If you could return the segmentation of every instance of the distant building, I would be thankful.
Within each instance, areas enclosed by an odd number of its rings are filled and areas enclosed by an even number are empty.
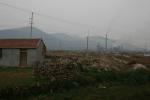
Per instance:
[[[0,39],[0,66],[7,66],[11,67],[9,66],[20,67],[29,67],[35,64],[36,63],[43,63],[41,62],[45,59],[44,58],[46,51],[46,47],[43,41],[44,40],[38,39]]]

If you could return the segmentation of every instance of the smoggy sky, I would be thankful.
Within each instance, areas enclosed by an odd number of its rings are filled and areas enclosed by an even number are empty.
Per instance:
[[[150,0],[0,0],[0,2],[6,3],[12,5],[25,9],[40,13],[46,15],[60,18],[61,19],[59,20],[54,20],[54,18],[47,18],[43,16],[40,16],[37,14],[34,15],[34,26],[39,28],[40,29],[49,33],[66,33],[73,36],[83,36],[87,35],[88,28],[90,31],[90,35],[94,35],[105,36],[106,32],[108,32],[110,38],[117,39],[119,39],[127,42],[131,42],[134,44],[139,45],[145,47],[145,43],[148,47],[150,43]],[[22,11],[2,5],[0,5],[0,29],[11,28],[21,27],[25,26],[29,26],[29,18],[31,15],[31,13]],[[65,22],[61,20],[62,19],[69,21],[70,22]]]

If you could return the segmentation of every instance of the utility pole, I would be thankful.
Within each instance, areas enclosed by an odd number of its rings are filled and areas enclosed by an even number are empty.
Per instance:
[[[88,29],[87,41],[87,53],[89,49],[89,31]]]
[[[145,42],[144,47],[144,54],[146,54],[147,50],[147,42]]]
[[[106,32],[106,36],[105,45],[105,52],[107,52],[108,46],[108,37]]]
[[[30,23],[31,27],[30,25],[31,29],[30,34],[30,38],[32,38],[33,24],[34,12],[32,12],[30,20]]]
[[[59,39],[59,48],[60,52],[62,49],[61,39],[60,41]]]

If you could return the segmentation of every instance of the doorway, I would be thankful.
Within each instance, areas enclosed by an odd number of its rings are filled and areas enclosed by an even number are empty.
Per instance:
[[[20,49],[20,66],[24,67],[27,66],[27,49]]]

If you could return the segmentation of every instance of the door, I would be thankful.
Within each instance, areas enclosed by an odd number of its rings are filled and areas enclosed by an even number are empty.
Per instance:
[[[27,66],[27,49],[20,49],[20,66],[24,67]]]

